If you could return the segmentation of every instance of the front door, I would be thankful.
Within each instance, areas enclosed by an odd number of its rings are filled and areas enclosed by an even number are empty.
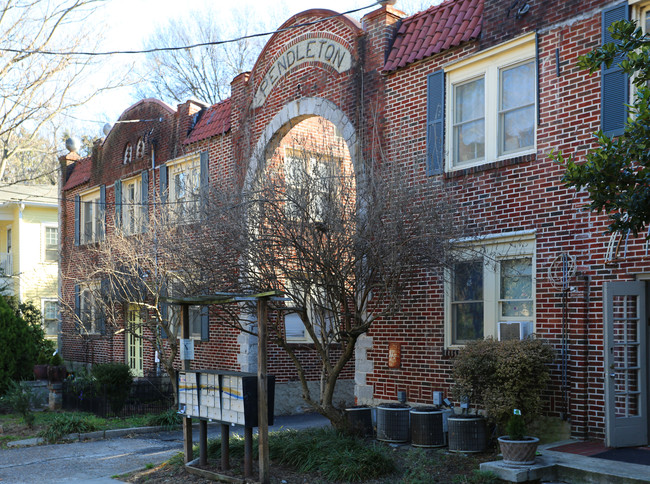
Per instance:
[[[646,282],[604,282],[605,387],[606,393],[606,446],[611,447],[639,446],[648,444],[647,357],[646,322]]]
[[[127,315],[127,363],[135,377],[139,377],[143,376],[143,354],[142,321],[140,315],[140,308],[136,306],[130,306]]]

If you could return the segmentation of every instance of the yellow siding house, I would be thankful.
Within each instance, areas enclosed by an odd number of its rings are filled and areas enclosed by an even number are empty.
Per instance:
[[[54,185],[28,185],[16,184],[0,188],[0,289],[4,294],[17,296],[22,302],[31,301],[42,310],[44,327],[47,337],[56,341],[59,331],[58,284],[59,233],[58,226],[58,187]]]

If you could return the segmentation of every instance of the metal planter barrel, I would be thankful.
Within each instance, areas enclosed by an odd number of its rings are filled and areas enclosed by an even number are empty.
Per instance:
[[[427,406],[413,408],[410,412],[411,426],[411,444],[415,447],[441,447],[446,444],[443,423],[443,411],[436,407]]]
[[[485,451],[487,443],[487,433],[486,422],[483,417],[475,415],[455,415],[448,418],[448,429],[449,451],[456,452],[481,452]]]
[[[410,408],[408,405],[396,403],[380,404],[377,409],[377,440],[395,443],[404,443],[409,441],[410,427],[409,421],[410,413]]]

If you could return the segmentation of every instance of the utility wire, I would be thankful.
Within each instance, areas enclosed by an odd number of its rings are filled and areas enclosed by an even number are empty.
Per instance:
[[[247,35],[232,39],[199,43],[182,46],[165,47],[137,50],[121,50],[97,52],[79,51],[54,51],[17,49],[0,47],[0,52],[8,52],[22,54],[37,54],[57,56],[105,56],[127,54],[125,55],[138,54],[147,54],[157,52],[162,52],[186,50],[202,47],[213,46],[233,43],[248,39],[263,37],[321,23],[339,17],[375,7],[378,4],[374,3],[373,4],[344,12],[313,21],[294,25],[281,29],[266,32]]]

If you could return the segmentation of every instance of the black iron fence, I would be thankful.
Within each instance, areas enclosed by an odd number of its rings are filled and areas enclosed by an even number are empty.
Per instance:
[[[126,417],[134,415],[150,413],[160,413],[169,409],[174,404],[173,388],[168,378],[164,377],[150,377],[134,379],[130,392],[121,409],[116,412],[111,404],[112,397],[105,387],[99,389],[95,382],[84,379],[65,381],[63,385],[62,405],[64,410],[90,412],[101,417]]]

